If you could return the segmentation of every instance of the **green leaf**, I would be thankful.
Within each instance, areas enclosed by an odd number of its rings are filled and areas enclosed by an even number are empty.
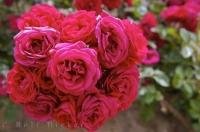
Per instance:
[[[193,89],[191,85],[185,82],[183,86],[183,90],[185,95],[187,98],[191,98],[193,95]]]
[[[143,69],[142,68],[141,74],[141,78],[150,77],[152,77],[154,74],[154,69],[150,67],[148,67]]]
[[[160,85],[163,87],[169,87],[170,85],[170,81],[168,77],[163,71],[158,70],[157,69],[154,73],[153,79]]]
[[[184,46],[183,48],[182,46],[181,53],[181,54],[183,58],[190,58],[193,54],[193,48],[189,46]]]
[[[184,77],[182,68],[181,67],[177,67],[175,71],[174,75],[172,79],[172,86],[175,88],[181,88],[183,80]]]

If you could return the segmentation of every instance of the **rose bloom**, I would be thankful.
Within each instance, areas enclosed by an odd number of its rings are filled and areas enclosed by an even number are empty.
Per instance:
[[[123,110],[128,108],[135,100],[137,96],[139,83],[139,72],[137,67],[135,66],[126,67],[122,66],[119,66],[111,71],[111,72],[107,77],[104,83],[105,93],[110,96],[116,98],[119,102],[120,105],[119,110]]]
[[[54,28],[58,30],[60,30],[61,27],[60,26],[62,19],[63,21],[63,16],[55,7],[45,4],[37,4],[33,6],[32,7],[28,12],[27,12],[22,15],[18,22],[18,28],[21,30],[25,28],[26,27],[41,27],[48,26]]]
[[[98,49],[99,57],[101,65],[106,68],[112,68],[116,66],[126,59],[128,54],[128,39],[124,30],[125,28],[121,20],[110,16],[101,18],[100,19],[97,25],[95,34],[98,41]]]
[[[152,32],[152,28],[156,27],[158,23],[157,20],[156,16],[153,13],[149,12],[145,14],[141,20],[139,25],[143,32],[145,37],[149,40],[151,40],[155,42],[157,46],[161,48],[162,47],[164,46],[165,42],[166,41],[162,39],[158,33]]]
[[[103,4],[107,7],[109,8],[107,9],[111,9],[118,8],[121,6],[122,2],[121,0],[102,0]]]
[[[35,71],[35,73],[37,76],[36,80],[38,87],[44,90],[48,90],[51,91],[55,89],[56,87],[53,81],[47,74],[47,69],[45,68],[39,68],[38,70],[38,67]]]
[[[147,55],[145,59],[144,59],[142,63],[146,65],[150,65],[157,64],[160,60],[160,56],[158,51],[154,49],[149,49],[147,53]]]
[[[80,41],[74,44],[70,43],[65,43],[57,44],[54,50],[50,51],[52,52],[52,57],[49,62],[48,69],[48,74],[50,75],[58,89],[65,93],[69,93],[73,95],[79,95],[83,93],[83,92],[91,89],[97,82],[101,75],[101,73],[97,59],[97,54],[95,50],[86,47],[88,46],[84,43],[84,42]]]
[[[19,17],[15,15],[9,15],[8,18],[9,28],[13,31],[17,31],[18,29],[17,25],[17,21]]]
[[[112,117],[117,113],[118,105],[115,99],[111,98],[112,97],[107,97],[97,92],[91,92],[82,97],[80,97],[78,102],[80,109],[79,113],[78,114],[78,119],[80,124],[89,131],[94,131],[101,126],[102,126],[103,123]]]
[[[61,36],[61,40],[64,42],[69,42],[74,43],[78,41],[84,41],[84,42],[89,44],[90,46],[90,42],[96,37],[92,34],[94,34],[94,31],[96,23],[96,19],[95,12],[89,12],[85,11],[81,10],[83,11],[78,11],[74,13],[69,15],[63,20],[62,25]]]
[[[12,5],[14,1],[12,0],[3,0],[4,4],[7,6],[12,6]]]
[[[129,45],[128,57],[124,63],[125,65],[140,64],[145,57],[147,52],[147,41],[143,34],[142,30],[137,25],[132,22],[128,20],[124,20],[123,22],[125,26],[125,30],[127,35],[128,35]]]
[[[30,66],[35,67],[43,65],[45,65],[48,60],[49,52],[49,50],[55,46],[55,45],[59,40],[59,33],[55,30],[51,28],[47,27],[28,27],[23,30],[14,37],[15,42],[14,55],[16,62],[21,64],[25,66]]]
[[[18,64],[14,64],[14,66],[10,71],[8,74],[7,78],[8,82],[8,92],[13,102],[21,104],[22,103],[26,103],[30,102],[35,99],[35,95],[36,96],[38,92],[38,87],[37,89],[36,85],[34,81],[35,80],[35,76],[28,68],[22,67],[22,66]]]
[[[102,1],[100,0],[74,0],[73,4],[74,4],[75,7],[79,10],[93,11],[97,11],[95,12],[100,13],[102,11],[101,7]]]
[[[40,93],[33,101],[28,103],[24,105],[24,111],[27,116],[30,117],[35,120],[39,121],[44,122],[48,121],[52,119],[54,108],[55,110],[57,103],[56,105],[57,101],[56,98],[54,96],[50,95],[45,95]]]
[[[57,121],[57,122],[65,127],[70,128],[77,128],[78,126],[76,111],[76,103],[74,99],[73,98],[69,98],[66,100],[62,101],[62,102],[58,108],[56,109],[55,110],[53,116],[55,121]]]
[[[145,37],[148,37],[146,38],[151,39],[154,33],[151,31],[152,28],[157,26],[158,23],[156,17],[153,13],[149,12],[145,14],[141,20],[139,26],[140,24],[140,28],[143,30]]]

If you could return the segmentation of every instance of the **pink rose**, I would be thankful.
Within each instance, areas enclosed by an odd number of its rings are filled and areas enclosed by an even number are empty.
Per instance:
[[[100,0],[74,0],[74,3],[73,3],[75,7],[79,10],[93,11],[97,11],[95,12],[100,13],[102,11],[101,7],[102,1]]]
[[[79,123],[89,131],[94,131],[109,119],[115,115],[117,111],[118,107],[117,101],[113,99],[114,98],[104,96],[104,95],[97,93],[99,92],[93,92],[95,93],[90,93],[86,95],[82,98],[79,98],[80,112],[78,113],[78,117]]]
[[[96,37],[98,41],[98,48],[99,58],[102,65],[106,68],[112,68],[116,66],[126,59],[128,54],[128,49],[129,45],[128,44],[128,40],[126,35],[125,28],[123,24],[119,19],[112,17],[108,17],[110,16],[106,17],[100,18],[96,28]]]
[[[56,98],[54,96],[50,95],[39,94],[32,102],[28,102],[30,103],[24,105],[24,110],[27,116],[28,116],[35,120],[43,122],[51,120],[53,115],[54,108],[56,108],[57,102]]]
[[[150,65],[157,64],[160,60],[160,56],[158,51],[153,49],[149,49],[147,53],[147,55],[145,59],[144,59],[142,63],[146,65]]]
[[[65,93],[69,93],[73,95],[79,95],[95,86],[95,85],[101,74],[99,66],[97,59],[97,54],[95,50],[86,47],[88,46],[83,42],[79,41],[79,42],[73,44],[71,43],[65,43],[57,44],[54,50],[52,50],[52,56],[49,62],[48,68],[48,72],[58,89],[64,92]]]
[[[36,94],[37,96],[38,90],[38,89],[34,81],[35,77],[33,73],[31,73],[29,69],[21,66],[17,64],[14,65],[14,66],[8,74],[7,81],[8,79],[8,92],[13,102],[21,104],[22,103],[26,103],[30,102],[35,99]]]
[[[38,4],[34,6],[32,6],[32,7],[29,11],[22,15],[18,22],[18,27],[21,31],[22,30],[26,27],[41,27],[48,26],[56,29],[60,31],[60,27],[63,16],[55,7],[47,5],[48,4]]]
[[[93,34],[94,34],[94,31],[96,23],[96,19],[95,12],[80,11],[76,11],[78,12],[71,14],[66,17],[62,23],[61,38],[61,39],[63,42],[67,42],[74,43],[78,41],[82,41],[90,45],[91,45],[91,41],[93,41],[95,37]]]
[[[129,45],[128,52],[128,56],[125,62],[124,63],[124,64],[129,65],[136,64],[140,64],[145,57],[147,52],[147,41],[143,34],[142,30],[137,25],[132,22],[131,22],[128,20],[124,20],[123,22],[125,26],[125,30],[128,37],[129,43],[130,47]]]
[[[74,99],[72,98],[68,98],[68,100],[62,101],[61,105],[56,109],[55,110],[53,116],[55,121],[57,121],[57,122],[65,127],[70,128],[77,128],[78,126],[76,111],[76,103]]]
[[[128,108],[133,102],[136,99],[138,91],[139,81],[139,72],[136,66],[127,67],[121,66],[119,66],[111,71],[111,72],[107,77],[105,80],[103,87],[105,88],[105,93],[110,96],[117,99],[120,105],[119,110],[123,110]]]
[[[15,42],[14,55],[16,62],[21,64],[25,66],[30,66],[35,67],[43,65],[45,65],[48,60],[49,52],[49,50],[55,46],[55,45],[59,40],[59,33],[55,30],[51,28],[47,27],[27,27],[27,28],[19,33],[14,37]]]

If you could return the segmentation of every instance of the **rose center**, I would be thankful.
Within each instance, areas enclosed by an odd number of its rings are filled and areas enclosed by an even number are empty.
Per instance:
[[[42,42],[43,44],[42,40],[33,40],[30,45],[31,52],[34,53],[38,53],[42,51]]]
[[[112,53],[116,50],[118,45],[117,46],[117,42],[112,38],[114,37],[109,36],[108,39],[109,45],[108,43],[107,50],[108,48],[111,53]]]
[[[75,61],[71,61],[67,60],[64,62],[65,68],[65,74],[67,78],[68,79],[73,81],[74,82],[80,81],[82,77],[83,78],[84,77],[86,70],[85,65],[84,67],[84,62],[80,60]]]

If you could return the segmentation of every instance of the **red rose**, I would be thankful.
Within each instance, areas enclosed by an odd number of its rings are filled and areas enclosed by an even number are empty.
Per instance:
[[[128,39],[125,31],[125,28],[121,20],[110,16],[105,17],[101,18],[100,19],[96,27],[96,32],[95,32],[97,40],[98,40],[98,48],[97,50],[99,54],[98,54],[100,61],[101,65],[106,68],[112,68],[116,66],[122,62],[127,58],[128,53],[128,49],[129,45],[128,44]]]
[[[90,48],[88,48],[84,42],[79,41],[79,42],[73,44],[69,43],[65,43],[57,44],[54,50],[50,51],[52,52],[52,56],[49,62],[48,67],[48,74],[50,75],[58,89],[67,94],[78,95],[82,94],[86,91],[90,90],[94,87],[101,75],[99,64],[97,60],[97,55],[96,51]]]
[[[138,91],[139,81],[139,72],[136,66],[127,67],[121,66],[119,66],[111,71],[111,72],[107,77],[104,84],[105,92],[108,95],[117,99],[118,100],[120,105],[119,110],[123,110],[128,108],[133,102],[136,99]]]
[[[66,17],[62,23],[61,38],[62,41],[65,42],[69,42],[74,43],[78,41],[82,41],[89,44],[90,45],[91,43],[89,42],[93,41],[93,40],[95,36],[94,35],[93,36],[96,23],[96,19],[95,12],[80,11],[76,11],[78,12],[71,14]]]
[[[143,31],[145,37],[150,40],[154,41],[157,45],[159,47],[163,47],[164,43],[164,40],[160,37],[158,33],[152,32],[152,28],[156,27],[158,23],[157,20],[156,16],[153,13],[149,12],[145,14],[141,20],[139,25],[140,27]]]
[[[30,102],[35,99],[36,94],[37,96],[38,90],[38,89],[34,81],[35,77],[33,73],[31,73],[29,69],[21,66],[17,64],[14,65],[14,66],[8,74],[7,81],[8,79],[8,92],[12,100],[16,103],[26,103]]]
[[[32,8],[28,12],[22,15],[18,22],[18,28],[21,30],[25,28],[26,27],[42,27],[47,26],[52,27],[58,30],[60,30],[60,25],[63,18],[63,15],[59,12],[58,11],[55,7],[44,4],[38,4],[34,6],[32,6]]]
[[[154,27],[157,26],[158,23],[156,17],[153,13],[149,12],[147,13],[143,16],[143,17],[140,22],[140,26],[144,33],[145,37],[148,37],[146,38],[151,39],[151,38],[154,33],[150,30]]]
[[[28,116],[35,120],[43,122],[51,120],[53,115],[53,112],[56,107],[57,100],[56,99],[54,96],[50,95],[39,94],[33,101],[28,103],[24,105],[24,110],[27,116]]]
[[[14,15],[12,15],[8,16],[8,18],[9,28],[13,31],[14,31],[18,30],[17,23],[17,21],[19,17]]]
[[[76,111],[76,103],[74,99],[68,96],[68,99],[67,100],[63,100],[61,104],[54,112],[53,116],[55,121],[57,121],[57,122],[65,127],[70,128],[77,128],[78,126]]]
[[[43,65],[45,65],[48,60],[49,54],[49,50],[54,47],[59,40],[59,32],[51,28],[47,27],[28,27],[23,30],[14,37],[15,42],[14,55],[16,62],[21,64],[22,65],[26,66],[37,67]]]
[[[13,0],[3,0],[4,4],[7,6],[12,6],[13,2]]]
[[[121,6],[122,2],[121,0],[102,0],[103,4],[109,8],[110,9],[119,8]]]
[[[99,127],[106,121],[116,114],[118,107],[117,101],[113,99],[114,98],[104,96],[104,95],[97,93],[99,92],[93,92],[95,93],[90,93],[86,95],[82,98],[79,98],[80,112],[78,113],[78,117],[79,123],[89,131],[94,131]]]
[[[160,16],[161,16],[162,19],[167,22],[174,22],[182,24],[180,25],[182,26],[189,30],[194,32],[196,30],[198,22],[198,16],[200,12],[200,7],[198,2],[192,1],[190,1],[180,6],[171,6],[162,11]]]
[[[53,88],[57,88],[56,87],[52,79],[47,75],[47,71],[46,68],[39,68],[41,69],[36,69],[35,74],[37,75],[36,80],[38,87],[44,90],[48,90],[51,91],[55,89]]]
[[[189,1],[187,0],[162,0],[167,3],[168,6],[177,5],[181,5],[185,4],[186,1]]]
[[[101,7],[102,1],[100,0],[74,0],[74,6],[79,10],[93,11],[97,11],[95,12],[100,13],[102,11]]]
[[[128,57],[127,59],[124,63],[124,64],[129,65],[136,64],[140,64],[145,57],[147,52],[147,41],[143,34],[142,30],[135,24],[127,20],[124,20],[123,22],[125,26],[125,29],[127,36],[128,34],[129,46],[130,44],[129,49]]]

